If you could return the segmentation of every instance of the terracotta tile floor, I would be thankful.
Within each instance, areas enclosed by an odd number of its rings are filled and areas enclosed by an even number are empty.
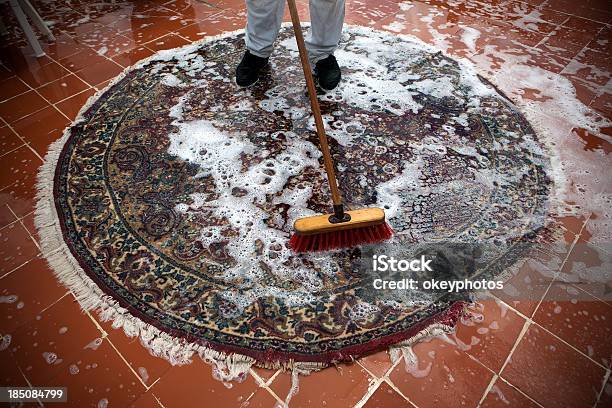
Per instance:
[[[168,0],[121,2],[34,0],[43,18],[51,22],[57,42],[43,44],[47,56],[36,59],[32,54],[5,5],[0,11],[9,32],[0,45],[0,156],[4,166],[0,176],[0,320],[2,385],[69,385],[72,406],[119,406],[148,407],[231,406],[268,407],[281,406],[290,388],[289,374],[255,368],[243,383],[224,384],[213,379],[210,366],[199,361],[178,368],[150,355],[140,344],[90,314],[81,312],[71,293],[57,285],[41,255],[33,220],[35,176],[49,144],[58,138],[86,100],[125,68],[157,51],[186,44],[205,36],[242,28],[245,16],[243,0]],[[525,264],[511,282],[515,289],[530,293],[529,299],[517,301],[500,291],[480,304],[481,322],[462,322],[455,334],[416,344],[412,361],[391,363],[386,352],[379,352],[350,365],[331,368],[301,379],[299,392],[291,400],[291,406],[302,407],[447,407],[455,406],[568,407],[611,406],[612,312],[608,287],[580,285],[580,274],[609,260],[610,229],[594,221],[610,214],[587,213],[558,220],[566,230],[563,244],[543,254],[539,262]],[[416,36],[435,45],[438,34],[453,34],[445,41],[448,53],[471,59],[494,78],[503,63],[496,52],[519,56],[523,64],[537,66],[571,80],[581,101],[607,118],[612,118],[611,60],[612,44],[612,9],[608,0],[491,0],[427,0],[402,3],[390,0],[347,0],[347,22]],[[570,145],[582,148],[560,146],[564,155],[580,154],[587,161],[607,160],[611,144],[566,118],[550,115]],[[534,100],[541,90],[526,78],[498,78],[502,89],[521,88]],[[609,179],[598,184],[576,179],[594,192],[610,194]],[[462,36],[475,28],[481,34],[475,41],[464,41]],[[308,14],[307,0],[297,1],[305,19]]]

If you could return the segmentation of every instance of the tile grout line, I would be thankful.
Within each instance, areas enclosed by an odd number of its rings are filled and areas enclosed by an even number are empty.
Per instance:
[[[273,398],[277,401],[277,407],[279,403],[281,407],[286,407],[283,400],[268,386],[272,384],[274,378],[277,376],[280,371],[280,369],[276,371],[272,377],[265,382],[262,377],[251,367],[249,370],[249,374],[251,374],[255,380],[258,385],[258,389],[263,389],[269,392]],[[257,389],[244,401],[247,402],[256,394]]]
[[[513,345],[504,362],[500,368],[497,374],[500,376],[503,371],[507,365],[509,363],[514,352],[518,347],[518,345],[526,333],[530,325],[531,324],[529,320],[526,320],[517,337],[517,339]]]
[[[376,380],[380,380],[385,382],[392,387],[392,389],[398,392],[400,396],[410,403],[416,407],[416,405],[401,393],[388,377],[388,374],[399,364],[403,357],[400,357],[396,362],[391,364],[390,368],[381,376],[376,375],[361,363],[361,359],[358,359],[356,362],[359,366],[369,374],[372,378]],[[390,361],[392,360],[388,351],[386,353]],[[362,405],[368,401],[365,400]],[[356,404],[354,408],[358,408]],[[378,388],[380,384],[376,387]],[[361,401],[357,403],[358,405]],[[367,398],[371,397],[371,395]]]
[[[9,123],[6,119],[2,118],[3,122],[4,121],[7,126],[11,126],[12,123],[15,123],[21,120],[41,111],[46,108],[46,106],[44,107],[39,109],[31,112]],[[26,93],[32,91],[36,93],[39,96],[46,102],[51,105],[50,101],[43,96],[38,92],[36,88],[33,87],[29,84],[24,81],[23,81],[25,85],[29,88],[29,91],[24,92]],[[56,61],[47,55],[46,56],[54,62]],[[49,81],[51,82],[46,82],[49,83],[54,81]],[[47,83],[44,84],[40,86],[43,86]],[[63,69],[64,67],[60,65]]]
[[[592,39],[579,51],[574,56],[570,61],[570,63],[576,59],[576,57],[586,50],[590,48],[587,46],[593,42],[595,37],[596,37],[603,31],[605,27],[601,27],[595,35],[596,36]],[[605,86],[597,86],[598,90],[595,93],[595,95],[587,106],[585,103],[585,106],[590,107],[594,99],[604,94],[605,92]],[[590,84],[592,83],[581,78],[575,78],[575,80],[579,80],[581,83],[584,82]],[[567,67],[568,67],[569,63],[558,73],[561,75],[565,72]],[[592,216],[592,213],[587,220]],[[596,83],[592,85],[597,85]],[[584,229],[584,224],[583,227]]]
[[[14,187],[17,183],[17,181],[15,181],[10,184],[2,188],[0,188],[0,192],[5,192],[3,191],[10,189],[8,188]],[[7,226],[5,224],[5,226],[0,228],[0,230]],[[2,119],[1,117],[0,119]],[[7,225],[9,225],[8,223]]]
[[[31,215],[31,212],[20,218],[14,212],[11,207],[7,204],[5,204],[15,219],[15,220],[1,228],[0,227],[0,231],[14,224],[19,223],[25,230],[30,238],[34,243],[38,250],[38,252],[35,256],[2,275],[0,279],[2,279],[6,277],[25,265],[40,257],[38,256],[43,254],[41,248],[29,231],[25,226],[22,221],[25,216]]]
[[[35,92],[44,100],[50,105],[54,107],[59,113],[72,122],[74,122],[74,119],[69,118],[63,111],[56,106],[56,105],[69,99],[77,95],[79,95],[93,88],[90,83],[85,80],[76,74],[77,73],[63,65],[59,61],[52,57],[47,54],[46,56],[52,61],[68,72],[66,76],[70,75],[74,75],[80,80],[90,87],[89,88],[75,94],[53,103],[45,97],[35,88],[30,88]],[[24,118],[38,112],[38,111],[25,116]],[[61,30],[60,31],[65,34],[68,35],[65,31]],[[55,81],[51,81],[47,83],[54,82]],[[23,118],[18,119],[22,120]]]
[[[369,377],[370,382],[368,388],[362,396],[360,400],[356,402],[353,406],[353,408],[361,408],[367,403],[369,399],[376,391],[385,379],[375,377],[374,375]]]
[[[45,258],[47,258],[46,257],[45,253],[41,250],[39,250],[39,253],[35,256],[19,265],[7,272],[0,276],[0,280],[15,272],[17,270],[31,262],[41,256]],[[18,217],[17,219],[8,224],[1,228],[0,227],[0,231],[16,223],[21,221]],[[13,211],[8,204],[5,204],[13,214],[15,213]],[[26,216],[27,216],[33,212],[29,212],[31,213],[26,214]],[[25,228],[25,226],[21,225]],[[9,188],[10,186],[6,187]],[[27,227],[26,230],[27,232]]]
[[[537,402],[537,401],[514,385],[490,368],[480,361],[479,359],[472,355],[467,351],[464,353],[471,359],[476,362],[483,367],[493,375],[492,380],[488,386],[480,401],[477,405],[477,407],[480,407],[482,403],[486,398],[486,397],[495,384],[494,385],[493,379],[498,379],[503,381],[510,386],[516,390],[526,398],[533,402],[538,406],[543,408],[541,404]]]
[[[262,385],[263,381],[250,367],[249,371],[249,375],[250,373],[253,377],[257,386],[248,396],[244,401],[245,405],[249,400],[254,397],[261,388],[266,388]]]
[[[125,67],[115,61],[110,57],[106,56],[105,54],[101,54],[92,46],[85,44],[86,48],[72,55],[72,56],[77,54],[85,50],[89,50],[93,52],[100,57],[124,69]],[[83,69],[76,71],[72,70],[53,57],[47,55],[47,57],[65,69],[72,74],[78,77],[83,82],[93,88],[96,85],[91,85],[91,83],[78,75],[78,73]],[[61,33],[66,35],[72,39],[76,41],[70,32],[63,30],[59,30]],[[134,40],[134,39],[123,35],[121,30],[115,33],[115,34],[130,40]],[[137,46],[133,48],[138,48],[138,44],[134,41]],[[118,54],[114,56],[121,55],[124,52]],[[123,52],[130,51],[129,49]],[[64,58],[71,57],[69,56]]]
[[[82,308],[75,295],[72,291],[69,291],[74,299],[74,300],[79,306],[85,315],[87,315],[96,327],[101,334],[101,338],[109,343],[122,360],[128,367],[133,374],[137,377],[139,381],[144,387],[146,391],[145,392],[149,390],[155,383],[159,378],[150,386],[147,386],[142,379],[121,353],[111,340],[107,333],[92,315],[90,311]]]
[[[500,375],[498,378],[518,392],[525,397],[538,406],[544,408],[543,405],[523,391],[518,387],[514,385]]]
[[[91,87],[61,100],[55,103],[52,103],[40,93],[37,89],[33,88],[28,84],[26,83],[30,90],[34,92],[44,100],[48,105],[42,108],[35,111],[31,112],[24,116],[19,118],[14,121],[10,123],[5,119],[1,118],[4,123],[14,132],[35,155],[41,159],[44,164],[44,159],[31,146],[22,135],[17,132],[12,125],[12,124],[27,118],[35,114],[40,112],[48,107],[52,107],[63,116],[72,123],[74,120],[70,118],[60,109],[55,105],[75,96],[88,91]],[[55,62],[63,68],[66,69],[63,65],[60,64],[51,57],[47,56],[50,59]],[[69,70],[67,70],[70,74],[75,75],[75,73]],[[80,77],[77,78],[81,79]]]
[[[609,304],[610,300],[605,300],[596,295],[591,293],[585,289],[584,289],[580,286],[577,285],[577,283],[559,281],[559,283],[566,284],[564,285],[570,286],[592,297],[605,304],[609,307],[612,307],[612,304]]]
[[[157,402],[161,408],[166,408],[156,395],[151,391],[151,394]],[[155,383],[155,382],[151,385],[153,386]],[[158,379],[159,381],[159,378]],[[157,380],[156,381],[157,383]]]
[[[532,313],[532,316],[535,316],[540,306],[547,295],[550,289],[557,279],[558,275],[564,267],[568,259],[575,247],[575,246],[579,239],[584,229],[586,224],[591,218],[592,214],[588,214],[590,215],[586,218],[577,234],[575,234],[574,239],[571,244],[567,253],[560,265],[557,271],[554,271],[555,274],[549,283],[548,286],[543,295],[540,299]]]
[[[31,322],[33,320],[38,316],[42,315],[44,313],[63,299],[71,293],[70,291],[66,291],[66,292],[62,294],[59,298],[54,301],[49,305],[41,310],[36,314],[35,318],[23,323],[22,324],[17,326],[15,329],[16,330],[20,328],[27,323]],[[24,376],[25,378],[25,374],[22,373]]]
[[[164,374],[153,381],[149,387],[149,389],[152,389],[155,384],[160,381],[162,377],[165,373]]]
[[[131,29],[118,30],[115,34],[123,37],[134,42],[135,47],[114,55],[115,57],[124,53],[143,47],[155,53],[156,51],[146,46],[145,44],[155,41],[170,34],[176,34],[174,30],[152,38],[148,41],[138,44],[137,39],[123,34],[125,32],[131,31]],[[127,68],[110,57],[104,54],[99,54],[93,45],[84,44],[88,49],[94,52],[101,57],[117,65],[123,69]],[[94,89],[95,85],[91,85],[89,82],[82,78],[75,72],[66,67],[57,60],[47,54],[47,57],[74,75]],[[171,1],[153,7],[147,10],[148,11],[160,8],[179,16],[184,20],[189,18],[181,13],[165,7],[164,6]],[[75,40],[71,32],[61,29],[59,31],[73,40]],[[181,29],[193,24],[199,20],[194,20],[194,23],[181,27]],[[213,15],[220,14],[224,9],[219,9],[221,10]],[[209,16],[208,16],[203,20],[206,20]]]
[[[499,377],[499,375],[494,372],[493,371],[493,375],[487,386],[484,391],[482,396],[477,404],[477,407],[480,407],[490,392]]]
[[[99,90],[97,86],[114,78],[111,78],[100,82],[100,83],[93,85],[88,81],[80,76],[78,72],[71,69],[63,64],[57,59],[47,54],[46,56],[52,61],[57,64],[68,72],[68,74],[64,76],[73,75],[84,83],[89,86],[89,88],[63,99],[56,102],[52,103],[37,92],[43,99],[53,106],[64,116],[69,120],[74,121],[67,116],[55,105],[73,97],[88,91],[90,89]],[[134,42],[134,47],[123,51],[115,55],[116,56],[135,50],[139,48],[145,48],[154,53],[158,52],[146,46],[145,44],[150,43],[168,35],[174,34],[191,43],[192,41],[181,36],[177,33],[173,31],[165,33],[153,38],[149,41],[140,44],[136,42],[136,39],[126,36],[122,33],[129,30],[124,30],[122,31],[117,31],[116,34]],[[124,66],[106,55],[97,53],[93,46],[85,44],[87,50],[93,51],[102,58],[116,65],[123,70],[129,68],[129,66]],[[58,30],[63,34],[76,41],[72,34],[65,30]],[[166,8],[162,6],[158,6],[170,12],[183,15]],[[36,91],[36,89],[30,87],[32,90]],[[54,82],[55,81],[51,81],[47,83]]]
[[[561,23],[556,24],[554,29],[553,29],[547,34],[541,33],[545,35],[536,45],[530,46],[522,44],[527,48],[541,52],[548,53],[550,52],[540,47],[545,44],[548,39],[554,36],[559,28],[566,28],[570,30],[576,31],[569,27],[563,25],[569,21],[571,17],[576,17],[585,19],[590,21],[594,21],[603,25],[595,35],[596,36],[600,34],[605,28],[608,24],[599,22],[581,17],[576,16],[562,12],[559,12],[567,16]],[[576,56],[586,49],[588,49],[588,45],[594,40],[592,38],[586,45],[571,58],[568,61],[560,72],[555,75],[560,75],[564,71],[568,64],[576,58]],[[541,20],[550,24],[555,24],[546,20],[545,20]],[[551,8],[551,10],[558,12],[558,11]],[[535,8],[539,9],[539,6]]]
[[[383,381],[389,385],[392,389],[406,401],[414,407],[417,408],[419,407],[411,400],[399,390],[399,388],[395,385],[391,379],[387,377],[383,377],[382,380]]]
[[[40,316],[52,307],[62,300],[67,296],[71,294],[71,292],[67,290],[66,292],[62,294],[59,298],[54,301],[49,305],[41,310],[36,314],[36,316]],[[21,328],[22,326],[20,325],[16,328]],[[31,320],[28,321],[23,323],[29,323]]]
[[[156,51],[146,46],[145,44],[155,41],[170,34],[175,34],[192,43],[192,41],[183,37],[174,30],[164,33],[159,36],[151,38],[150,40],[143,43],[137,43],[137,39],[125,35],[122,33],[129,31],[129,29],[118,31],[114,34],[124,37],[129,40],[134,41],[135,47],[123,51],[114,56],[117,56],[135,49],[142,47],[154,52],[155,54]],[[58,60],[45,52],[45,56],[68,72],[68,74],[63,76],[74,75],[80,80],[94,89],[98,85],[92,85],[87,81],[78,75],[78,71],[74,71],[67,67]],[[110,62],[115,64],[124,69],[127,68],[117,62],[110,57],[103,54],[98,54],[94,45],[84,44],[85,48],[83,50],[87,49],[97,53],[96,54]],[[178,11],[177,12],[164,6],[171,1],[153,7],[148,11],[159,8],[179,16],[184,20],[191,19]],[[77,42],[72,33],[63,29],[57,29],[60,33],[65,35],[74,41]],[[226,10],[215,6],[211,8],[219,9],[219,11],[210,15],[205,17],[202,21],[206,20],[221,13]],[[194,20],[194,22],[181,27],[177,30],[202,22],[199,20]],[[18,77],[30,90],[36,91],[37,88],[34,88],[24,81],[20,79],[17,75],[13,75]],[[72,10],[83,16],[86,16],[79,11],[71,7]],[[59,78],[41,85],[38,88],[62,78]],[[80,51],[70,55],[70,56],[74,55],[80,52]],[[63,101],[75,95],[63,99]],[[47,101],[47,98],[42,97]]]
[[[385,375],[378,377],[380,376],[378,376],[368,369],[368,368],[361,364],[361,359],[357,359],[355,362],[364,370],[371,376],[375,378],[383,378],[384,376]]]
[[[254,391],[245,401],[246,404],[256,393],[258,389],[262,389],[268,392],[277,402],[276,406],[281,406],[279,407],[287,408],[285,402],[269,387],[272,383],[274,378],[279,374],[281,370],[279,368],[272,377],[265,382],[262,377],[251,367],[249,373],[252,375],[259,387],[259,388]]]
[[[34,243],[37,248],[38,248],[39,252],[42,252],[42,249],[40,245],[29,230],[28,229],[23,222],[23,219],[33,213],[34,212],[31,212],[20,218],[17,215],[7,203],[6,205],[7,207],[12,214],[26,231],[30,238]]]
[[[23,371],[19,364],[16,363],[16,365],[17,369],[30,388],[33,387],[32,383]],[[44,408],[44,405],[38,398],[36,402],[37,402],[39,406]],[[13,353],[9,350],[10,355]],[[63,298],[65,295],[61,297]]]
[[[267,386],[263,386],[259,387],[262,388],[268,392],[276,401],[277,402],[275,406],[275,407],[279,407],[288,408],[284,402],[272,389]]]
[[[89,310],[82,309],[84,313],[85,314],[90,318],[96,327],[100,332],[101,333],[103,338],[107,337],[109,335],[108,334],[95,318]],[[73,296],[77,302],[78,304],[78,300],[76,298],[75,294],[71,292]],[[79,305],[80,307],[80,302]]]
[[[273,382],[276,378],[281,373],[281,369],[277,369],[277,371],[266,381],[266,385],[268,386],[273,383]]]
[[[19,146],[19,148],[25,146],[37,156],[42,162],[41,164],[45,162],[35,149],[33,149],[30,145],[14,128],[11,123],[10,123],[3,118],[2,119],[2,120],[9,129],[22,141],[23,145]],[[25,118],[41,111],[46,108],[46,107],[31,113],[13,122],[14,123]]]
[[[172,34],[188,42],[188,44],[192,44],[198,40],[193,41],[188,38],[182,36],[182,35],[175,31],[174,31],[169,34]]]
[[[416,404],[412,401],[405,395],[398,388],[389,377],[389,376],[395,369],[404,359],[403,355],[392,363],[391,367],[387,370],[381,378],[384,381],[396,392],[415,408],[418,408]]]
[[[26,261],[12,269],[5,273],[0,276],[0,280],[3,279],[9,275],[13,273],[20,268],[24,266],[36,258],[33,258],[27,261]],[[17,221],[16,221],[14,222],[19,222]]]
[[[253,369],[251,366],[249,369],[249,373],[255,380],[257,384],[261,387],[263,387],[266,383]]]
[[[7,155],[8,155],[25,146],[28,143],[24,143],[24,142],[21,136],[16,134],[17,137],[21,143],[21,144],[14,148],[5,151],[0,154],[0,158],[2,158]],[[9,130],[14,133],[13,129],[8,128],[10,129]]]
[[[0,232],[5,229],[18,222],[19,222],[19,217],[15,217],[15,219],[7,224],[0,228]],[[15,216],[14,213],[10,207],[9,208],[9,209],[12,215]],[[8,188],[13,186],[15,184],[11,184],[11,185],[6,188]],[[8,208],[8,204],[3,204],[6,205]]]
[[[67,127],[71,126],[75,119],[71,119],[56,105],[69,99],[82,94],[91,90],[97,91],[98,89],[88,83],[74,72],[67,68],[58,61],[48,55],[47,56],[49,59],[57,64],[68,72],[68,74],[64,76],[73,75],[75,76],[80,80],[90,87],[58,101],[53,103],[42,95],[38,90],[25,83],[28,87],[42,98],[48,105],[40,109],[30,113],[16,120],[12,123],[25,119],[49,107],[51,107],[70,122]],[[11,123],[2,118],[2,120],[19,138],[32,152],[44,162],[44,158],[33,148],[31,147],[30,143],[13,128]],[[54,82],[55,81],[51,81],[47,83]]]
[[[63,295],[62,295],[56,300],[48,306],[41,310],[37,315],[40,315],[45,312],[65,298],[65,297],[70,295],[71,294],[73,293],[68,290],[65,291]]]
[[[610,378],[611,371],[609,368],[605,373],[603,381],[602,386],[599,392],[596,400],[592,408],[596,408],[600,401],[607,384]]]
[[[15,74],[4,80],[6,81],[10,80],[14,80],[15,78],[27,87],[28,89],[25,91],[2,100],[0,100],[0,103],[10,102],[12,100],[30,91],[31,87],[24,81],[15,73],[11,70],[8,71],[12,73]]]
[[[602,244],[595,242],[590,242],[585,240],[585,242],[587,242],[594,247],[600,250],[601,250],[607,254],[612,255],[612,249],[608,249],[603,246]],[[583,228],[582,227],[581,232],[586,228],[586,224],[590,221],[594,214],[591,210],[587,220],[585,220],[585,224]],[[612,77],[609,82],[612,83]]]
[[[101,334],[101,339],[106,340],[113,348],[123,361],[137,378],[144,387],[147,392],[151,388],[146,385],[125,358],[119,351],[111,341],[107,333],[99,324],[93,317],[89,311],[81,308],[81,306],[73,292],[68,289],[62,296],[50,305],[45,308],[38,313],[38,315],[42,314],[67,296],[71,294],[72,301],[77,303],[82,312],[91,319],[94,324],[98,330]],[[151,385],[152,386],[159,378]]]
[[[565,27],[562,25],[566,23],[570,20],[570,16],[568,16],[560,23],[559,23],[547,34],[536,44],[531,48],[539,50],[543,52],[547,52],[541,48],[538,48],[542,45],[546,45],[544,44],[552,37],[557,34],[557,30],[561,28],[561,27]]]
[[[549,10],[565,15],[569,17],[574,17],[605,25],[608,25],[609,23],[596,20],[587,17],[583,17],[573,14],[568,13],[564,11],[553,8],[553,6],[552,5],[548,6],[548,2],[544,0],[544,2],[537,6],[534,7],[539,8],[544,5],[547,5]],[[533,4],[527,1],[519,0],[512,0],[514,1],[525,4],[529,5],[533,5]],[[594,10],[598,10],[599,12],[599,9],[592,9]]]
[[[149,390],[150,387],[146,385],[140,376],[129,363],[127,360],[121,353],[108,336],[106,336],[102,338],[107,341],[119,356],[121,359],[127,366],[132,373],[137,377],[138,381],[142,384],[145,389],[145,392]]]
[[[496,300],[504,304],[505,306],[530,323],[530,325],[534,325],[546,332],[555,338],[562,343],[571,348],[575,351],[588,359],[605,370],[609,369],[601,363],[595,360],[591,357],[586,354],[553,332],[532,319],[521,312],[517,310],[503,300],[492,294],[490,295],[496,299]]]

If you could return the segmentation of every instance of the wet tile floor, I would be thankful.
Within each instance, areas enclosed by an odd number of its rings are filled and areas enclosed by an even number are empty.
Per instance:
[[[0,47],[0,157],[4,165],[0,177],[0,321],[2,368],[2,385],[68,385],[72,406],[192,407],[213,406],[281,407],[291,385],[290,374],[255,368],[244,382],[226,384],[213,379],[210,367],[197,359],[192,365],[177,367],[150,355],[135,339],[129,338],[92,314],[82,313],[72,294],[57,284],[41,255],[33,220],[36,172],[48,147],[72,120],[85,101],[125,68],[159,50],[181,46],[205,36],[243,28],[245,15],[243,0],[192,0],[118,2],[33,0],[43,18],[51,23],[57,42],[42,42],[47,55],[36,59],[19,32],[6,5],[1,9],[8,32]],[[541,266],[525,265],[514,279],[516,288],[531,291],[529,300],[514,301],[501,292],[480,303],[481,323],[462,322],[453,335],[420,343],[413,348],[416,364],[391,363],[386,352],[380,352],[351,364],[331,368],[301,379],[299,393],[290,400],[293,407],[429,407],[433,406],[538,407],[612,407],[610,369],[612,362],[612,307],[608,287],[578,285],[572,276],[582,276],[583,269],[601,266],[611,256],[601,247],[610,242],[610,230],[597,222],[610,214],[590,212],[557,220],[565,227],[564,250],[556,254],[559,261],[545,264],[554,274],[541,274]],[[525,1],[432,0],[419,2],[380,0],[347,0],[346,22],[414,36],[474,62],[507,89],[520,89],[524,97],[537,100],[543,89],[528,78],[509,78],[498,74],[503,62],[495,59],[495,51],[520,56],[523,63],[569,78],[580,101],[606,118],[612,118],[611,46],[612,10],[608,1],[533,0]],[[580,154],[586,162],[607,162],[611,144],[566,117],[546,112],[568,143],[558,147],[567,155]],[[610,184],[587,184],[587,193],[610,195]],[[308,11],[306,0],[297,1],[305,21]],[[570,296],[563,300],[563,293],[581,293],[579,302]]]

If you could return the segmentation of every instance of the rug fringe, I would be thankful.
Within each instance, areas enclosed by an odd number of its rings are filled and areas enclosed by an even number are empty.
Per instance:
[[[413,345],[425,339],[440,336],[454,332],[455,328],[456,327],[442,324],[432,324],[426,328],[410,338],[395,344],[389,347],[389,355],[392,363],[396,363],[402,356],[406,362],[411,355]]]

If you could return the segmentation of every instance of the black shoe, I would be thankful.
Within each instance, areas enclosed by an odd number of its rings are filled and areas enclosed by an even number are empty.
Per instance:
[[[259,57],[251,53],[247,50],[244,55],[236,70],[236,82],[239,86],[244,87],[250,86],[257,81],[260,70],[268,64],[268,58]]]
[[[334,55],[330,55],[326,58],[318,61],[315,65],[315,75],[317,76],[319,84],[323,89],[327,90],[331,90],[335,88],[340,81],[341,77],[341,71],[339,66]]]

